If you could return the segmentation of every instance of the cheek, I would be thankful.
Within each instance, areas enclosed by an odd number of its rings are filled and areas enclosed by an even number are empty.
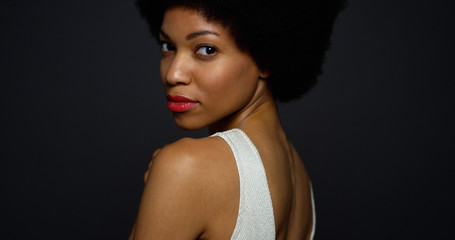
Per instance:
[[[162,83],[165,84],[165,79],[168,69],[169,65],[168,61],[162,58],[160,62],[160,75]]]
[[[164,84],[165,80],[166,68],[162,60],[161,59],[160,66],[160,78],[162,83]]]
[[[242,61],[233,61],[229,62],[224,62],[215,66],[211,67],[209,71],[205,71],[202,73],[204,77],[204,83],[202,87],[204,88],[205,95],[215,97],[217,96],[226,98],[227,95],[230,100],[234,100],[233,97],[240,98],[248,98],[254,91],[259,74],[254,65],[248,62]]]

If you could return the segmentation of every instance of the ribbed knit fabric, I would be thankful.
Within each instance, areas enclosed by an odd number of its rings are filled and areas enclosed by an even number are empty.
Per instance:
[[[241,130],[236,128],[223,132],[217,132],[211,136],[218,136],[225,140],[229,145],[235,158],[239,174],[240,184],[240,195],[238,215],[236,225],[230,240],[268,240],[276,239],[274,216],[271,195],[269,189],[266,175],[262,160],[255,146],[246,134]],[[316,221],[314,199],[312,187],[310,183],[313,217],[313,224],[310,239],[314,239]]]
[[[239,174],[240,184],[240,196],[238,216],[235,228],[231,238],[233,240],[271,240],[276,239],[274,217],[272,201],[263,164],[257,149],[245,133],[239,129],[234,129],[217,133],[211,136],[218,136],[224,139],[229,144],[235,158]]]

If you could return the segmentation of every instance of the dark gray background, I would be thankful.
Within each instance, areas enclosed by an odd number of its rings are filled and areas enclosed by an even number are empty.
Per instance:
[[[184,136],[203,137],[207,131],[187,132],[177,129],[167,108],[158,75],[158,50],[131,1],[84,0],[72,1],[24,1],[2,0],[0,4],[1,42],[0,48],[1,110],[1,149],[0,182],[1,190],[0,239],[126,239],[134,221],[142,189],[142,177],[155,148]],[[299,101],[279,106],[283,123],[307,167],[313,183],[317,212],[317,227],[316,240],[337,239],[453,239],[455,190],[454,183],[454,106],[455,4],[452,0],[427,1],[375,1],[355,0],[341,15],[336,25],[332,48],[328,55],[324,74],[317,86]],[[289,44],[293,39],[284,39],[280,44]]]

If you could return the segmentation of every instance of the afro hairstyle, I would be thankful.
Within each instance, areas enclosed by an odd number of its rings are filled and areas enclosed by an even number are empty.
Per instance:
[[[288,102],[299,98],[316,84],[318,78],[323,72],[322,67],[325,59],[325,55],[330,46],[333,25],[340,12],[345,8],[346,0],[251,0],[135,0],[141,16],[147,21],[152,36],[158,40],[165,11],[170,8],[180,6],[196,10],[209,21],[213,21],[221,24],[229,30],[239,49],[249,54],[261,70],[268,73],[267,83],[276,100],[283,102]]]

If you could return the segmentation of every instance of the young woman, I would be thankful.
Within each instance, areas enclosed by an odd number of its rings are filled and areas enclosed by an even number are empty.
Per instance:
[[[310,181],[300,158],[282,128],[277,110],[276,101],[289,101],[298,98],[312,86],[320,74],[325,52],[328,47],[334,20],[343,6],[343,1],[327,0],[299,1],[220,1],[216,0],[200,1],[172,1],[138,0],[138,6],[142,15],[148,22],[151,32],[161,43],[161,78],[165,89],[168,106],[178,127],[189,130],[208,128],[210,136],[198,139],[185,138],[156,150],[145,176],[145,186],[137,218],[129,239],[312,239],[315,227],[315,216]]]

